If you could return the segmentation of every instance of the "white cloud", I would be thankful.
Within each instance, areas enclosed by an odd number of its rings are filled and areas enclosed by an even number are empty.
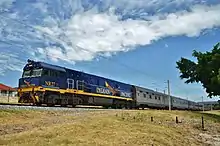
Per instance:
[[[13,54],[10,52],[11,53],[6,53],[0,52],[0,76],[5,74],[7,70],[8,71],[20,71],[18,72],[22,71],[24,63],[24,62],[20,60],[18,56]]]
[[[140,45],[149,45],[154,41],[170,36],[177,36],[184,35],[192,37],[201,35],[203,30],[220,26],[220,5],[210,1],[192,0],[102,0],[96,0],[92,2],[85,0],[38,0],[38,2],[25,1],[17,0],[0,0],[0,12],[5,11],[5,13],[0,13],[0,75],[4,75],[9,71],[21,71],[26,61],[22,61],[28,58],[43,61],[48,61],[48,59],[55,61],[61,60],[72,64],[78,61],[89,61],[93,59],[100,59],[96,56],[104,56],[108,57],[117,53],[129,51]],[[201,93],[198,89],[193,89],[199,91],[188,98],[195,97]],[[117,13],[113,12],[117,9]],[[11,3],[14,1],[17,3]],[[121,18],[127,18],[124,20]],[[34,31],[32,27],[36,29]],[[15,19],[16,21],[10,20]]]
[[[139,20],[129,19],[122,21],[119,16],[118,16],[113,13],[98,13],[94,11],[89,11],[75,14],[68,20],[62,23],[62,25],[52,25],[48,27],[37,26],[36,28],[49,36],[51,40],[58,43],[61,47],[48,47],[44,48],[44,52],[52,59],[59,59],[67,61],[82,61],[94,59],[97,55],[104,54],[108,54],[119,52],[129,51],[138,45],[148,45],[157,40],[169,36],[185,35],[189,37],[198,36],[205,29],[209,29],[220,26],[220,5],[212,6],[204,6],[198,5],[191,8],[191,11],[181,11],[173,13],[152,16],[148,17],[148,21],[144,20]]]
[[[123,12],[121,13],[127,15],[127,14],[138,17],[143,18],[146,16],[157,13],[172,12],[174,12],[178,10],[183,10],[187,8],[189,8],[193,5],[200,4],[217,4],[215,3],[219,1],[217,0],[212,1],[204,0],[160,0],[100,0],[102,3],[103,7],[107,9],[110,7],[112,7],[116,9],[119,9]]]
[[[13,54],[18,52],[23,56],[20,58],[29,58],[47,61],[48,58],[54,61],[62,60],[73,63],[77,61],[89,61],[100,56],[104,56],[108,57],[117,53],[129,51],[140,45],[148,45],[153,42],[168,36],[173,36],[184,35],[191,37],[200,35],[204,29],[207,29],[220,26],[220,5],[207,6],[203,5],[192,6],[197,3],[201,3],[201,1],[191,0],[133,0],[129,1],[125,0],[98,0],[93,3],[86,3],[82,0],[39,0],[37,3],[20,1],[24,7],[16,7],[17,2],[13,8],[13,13],[6,13],[0,20],[0,40],[10,43],[8,45],[0,44],[0,48],[8,49],[11,43],[12,48],[19,47],[19,49],[10,52]],[[0,2],[0,11],[6,4],[9,9],[14,0],[5,0]],[[183,5],[188,8],[191,7],[190,11],[183,11],[179,8]],[[9,62],[14,65],[17,62],[18,58],[13,62]],[[115,14],[114,10],[120,10],[120,13]],[[124,16],[129,17],[129,19],[121,20]],[[165,8],[170,11],[164,13]],[[3,69],[10,69],[7,66]],[[16,22],[10,19],[16,19]],[[32,27],[35,27],[34,32]],[[141,16],[139,17],[132,17],[134,16]],[[173,9],[168,8],[173,7]],[[150,12],[154,13],[148,14]]]

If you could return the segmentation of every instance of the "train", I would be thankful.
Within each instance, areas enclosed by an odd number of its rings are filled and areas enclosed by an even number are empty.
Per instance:
[[[101,106],[105,108],[111,108],[142,109],[146,108],[167,109],[170,107],[172,109],[185,110],[201,110],[202,106],[195,102],[170,95],[152,90],[147,88],[121,82],[107,78],[95,75],[72,69],[51,64],[45,62],[37,61],[32,60],[28,59],[27,62],[23,68],[23,72],[21,77],[19,78],[18,93],[19,98],[18,99],[18,103],[29,103],[40,106],[44,104],[48,106],[53,106],[57,105],[64,106],[70,106],[74,107],[78,105],[84,105]]]

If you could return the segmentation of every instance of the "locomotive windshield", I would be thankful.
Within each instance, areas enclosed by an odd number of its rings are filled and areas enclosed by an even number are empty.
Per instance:
[[[43,68],[45,69],[37,69],[25,70],[23,73],[22,78],[33,77],[40,77],[44,76],[57,77],[64,76],[64,73],[56,70],[47,69]]]
[[[42,74],[42,69],[35,69],[31,70],[25,70],[22,77],[24,78],[29,77],[40,77]]]

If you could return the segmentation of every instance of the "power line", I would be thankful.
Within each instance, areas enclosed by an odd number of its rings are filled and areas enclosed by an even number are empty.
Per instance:
[[[169,109],[171,112],[171,102],[170,89],[170,83],[168,79],[167,81],[168,87],[168,91],[169,103]]]

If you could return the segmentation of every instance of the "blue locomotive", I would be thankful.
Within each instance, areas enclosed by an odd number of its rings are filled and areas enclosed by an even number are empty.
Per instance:
[[[83,72],[49,64],[43,62],[39,62],[28,60],[28,61],[24,68],[22,76],[19,80],[19,87],[18,91],[19,97],[19,103],[32,103],[38,105],[45,104],[49,106],[59,105],[63,106],[72,105],[73,107],[77,105],[97,105],[105,107],[120,108],[144,108],[146,107],[151,108],[164,109],[168,109],[170,103],[172,109],[195,110],[200,110],[203,108],[198,103],[177,97],[171,96],[170,100],[168,95],[145,88],[127,84],[95,75],[89,74]]]
[[[47,104],[50,105],[73,105],[73,106],[81,104],[86,105],[116,106],[125,107],[131,106],[133,99],[133,86],[123,83],[102,77],[97,76],[89,74],[79,71],[69,69],[62,67],[49,64],[42,62],[36,62],[29,59],[23,70],[22,78],[19,79],[19,91],[18,89],[19,97],[19,102],[22,103]]]

